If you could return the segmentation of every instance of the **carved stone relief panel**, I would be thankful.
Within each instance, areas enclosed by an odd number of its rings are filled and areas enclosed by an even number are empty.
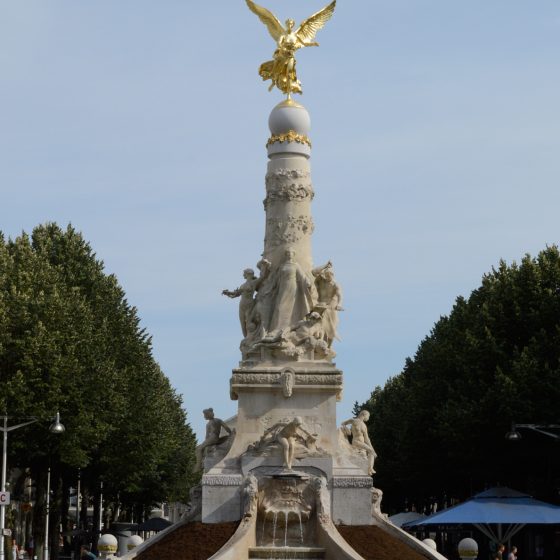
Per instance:
[[[303,201],[307,199],[313,200],[314,194],[309,171],[280,169],[266,175],[266,186],[267,198],[263,201],[265,209],[271,204],[277,201]]]
[[[314,230],[314,224],[311,217],[303,215],[297,216],[290,215],[285,218],[267,218],[266,225],[266,234],[265,245],[275,247],[287,244],[292,244],[296,243],[308,235],[312,234]]]

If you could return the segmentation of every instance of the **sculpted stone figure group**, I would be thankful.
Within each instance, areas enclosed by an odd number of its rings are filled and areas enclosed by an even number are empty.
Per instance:
[[[342,292],[334,277],[333,267],[330,261],[324,265],[313,269],[307,273],[297,261],[295,249],[289,246],[285,251],[283,261],[273,270],[270,260],[262,259],[257,266],[260,272],[258,278],[252,269],[246,269],[243,274],[245,282],[235,290],[223,290],[222,294],[232,298],[240,297],[239,318],[244,339],[241,344],[241,349],[244,355],[261,347],[277,350],[287,357],[296,357],[310,351],[314,352],[315,358],[329,358],[335,355],[331,348],[333,342],[337,337],[338,312],[342,310]]]

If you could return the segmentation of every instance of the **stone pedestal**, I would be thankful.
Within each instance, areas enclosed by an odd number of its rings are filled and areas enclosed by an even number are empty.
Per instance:
[[[232,398],[238,400],[237,435],[232,451],[245,451],[248,446],[259,440],[265,431],[284,419],[291,419],[297,416],[302,418],[307,431],[318,436],[316,446],[331,456],[336,446],[336,403],[340,398],[342,387],[342,372],[331,364],[319,364],[311,362],[304,364],[294,363],[269,366],[244,367],[234,370],[230,382],[230,393]]]
[[[367,525],[372,524],[372,500],[373,482],[371,476],[362,476],[344,477],[342,476],[333,478],[332,484],[331,497],[332,503],[331,507],[333,522],[337,525]]]
[[[242,475],[233,475],[204,475],[202,479],[202,523],[219,523],[239,520],[242,515],[242,501],[241,490],[243,479]]]

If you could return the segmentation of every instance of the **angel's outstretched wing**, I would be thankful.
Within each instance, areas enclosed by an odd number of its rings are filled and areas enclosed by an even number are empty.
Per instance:
[[[295,33],[299,40],[305,45],[307,45],[313,42],[316,34],[332,16],[336,5],[336,0],[333,0],[331,3],[320,10],[302,22]],[[248,3],[251,0],[247,0]]]
[[[267,9],[256,4],[251,0],[245,0],[250,10],[258,16],[261,21],[265,24],[270,34],[277,43],[278,41],[285,31],[279,20]]]

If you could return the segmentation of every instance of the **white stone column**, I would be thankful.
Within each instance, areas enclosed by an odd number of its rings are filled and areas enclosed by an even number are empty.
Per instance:
[[[312,268],[312,257],[311,236],[314,228],[311,212],[311,202],[314,196],[311,178],[309,160],[311,149],[309,137],[310,119],[306,109],[292,100],[285,100],[276,106],[272,111],[269,118],[270,138],[267,145],[269,161],[266,178],[266,198],[264,202],[266,218],[264,251],[263,256],[271,262],[273,269],[283,262],[285,252],[288,247],[295,249],[295,259],[309,275]]]

